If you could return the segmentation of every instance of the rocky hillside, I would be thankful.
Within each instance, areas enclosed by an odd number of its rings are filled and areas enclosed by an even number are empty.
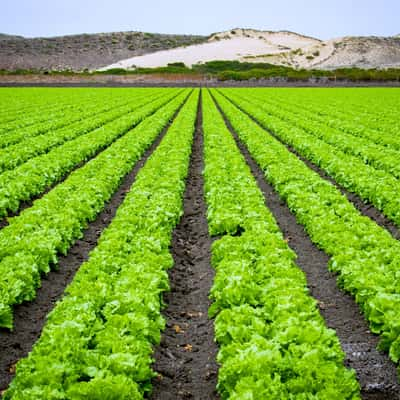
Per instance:
[[[318,43],[314,45],[276,54],[270,54],[260,57],[255,57],[253,61],[262,61],[285,65],[300,68],[332,69],[348,67],[369,68],[383,68],[400,67],[400,36],[392,37],[345,37],[322,42]]]
[[[177,47],[191,45],[205,41],[206,37],[189,35],[173,35],[133,32],[121,32],[73,35],[47,38],[25,38],[21,36],[15,36],[0,34],[0,69],[13,70],[17,69],[60,70],[70,69],[74,70],[95,69],[122,59]]]
[[[71,69],[76,71],[117,68],[153,67],[164,66],[173,62],[183,62],[188,65],[215,60],[235,60],[253,62],[264,62],[298,68],[332,69],[346,67],[377,68],[400,67],[400,35],[389,37],[345,37],[325,41],[288,31],[264,31],[249,29],[236,28],[231,30],[212,34],[208,37],[187,35],[171,35],[136,32],[121,32],[94,34],[86,34],[47,38],[29,38],[0,34],[0,69],[15,70],[15,69],[60,70]]]

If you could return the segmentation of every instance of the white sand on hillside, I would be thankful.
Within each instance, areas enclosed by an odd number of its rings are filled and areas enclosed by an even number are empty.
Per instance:
[[[269,53],[275,53],[281,51],[274,46],[270,46],[263,40],[251,38],[234,38],[232,39],[222,40],[168,50],[160,51],[145,55],[122,60],[114,64],[105,67],[105,69],[116,68],[151,67],[167,66],[168,63],[179,62],[183,62],[188,66],[201,62],[205,62],[215,60],[238,60],[244,56],[251,56]]]
[[[202,44],[161,51],[141,56],[132,57],[107,66],[100,70],[104,70],[112,68],[122,68],[127,69],[137,67],[154,67],[167,66],[168,63],[179,62],[183,62],[189,66],[202,62],[217,60],[246,60],[246,57],[251,57],[268,54],[278,54],[293,49],[308,47],[319,43],[319,40],[302,36],[289,32],[278,32],[260,31],[248,29],[235,29],[235,30],[217,33],[211,36],[208,42]]]
[[[264,62],[300,68],[331,68],[356,65],[362,67],[396,66],[400,65],[400,46],[396,43],[386,43],[374,38],[339,38],[325,41],[286,31],[260,31],[252,29],[235,28],[233,30],[212,34],[206,43],[156,52],[123,60],[99,69],[104,70],[115,68],[133,69],[137,67],[161,67],[173,62],[182,62],[189,66],[215,60],[235,60],[253,62]]]

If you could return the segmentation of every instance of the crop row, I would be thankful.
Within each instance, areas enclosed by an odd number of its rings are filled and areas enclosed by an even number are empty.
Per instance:
[[[26,201],[41,193],[47,188],[58,181],[80,163],[87,160],[101,150],[105,148],[144,119],[153,113],[160,107],[177,95],[178,91],[174,90],[159,98],[152,101],[138,110],[131,112],[88,133],[53,149],[48,153],[35,157],[12,170],[6,171],[0,175],[0,216],[7,216],[9,211],[16,212],[19,208],[21,201]]]
[[[82,236],[83,231],[89,221],[93,220],[104,207],[105,203],[118,187],[122,179],[133,167],[147,148],[148,148],[184,101],[188,94],[186,90],[123,136],[83,167],[75,171],[62,183],[58,185],[18,216],[9,220],[10,224],[0,231],[0,326],[12,328],[12,305],[33,299],[40,282],[41,274],[49,272],[51,264],[56,264],[58,253],[65,254],[74,241]]]
[[[47,104],[37,109],[27,110],[22,114],[18,110],[16,116],[19,117],[12,121],[0,124],[0,131],[1,137],[6,136],[11,136],[21,130],[29,132],[37,130],[38,134],[52,128],[53,126],[57,126],[65,115],[69,113],[75,115],[76,119],[80,117],[80,112],[84,111],[87,107],[91,107],[94,103],[100,100],[101,96],[96,98],[93,94],[89,95],[89,93],[79,96],[77,92],[71,96],[71,94],[67,95],[66,99],[57,101],[55,104],[50,101],[51,97],[45,99]],[[37,100],[33,102],[37,106]],[[1,141],[0,145],[3,146],[3,141]],[[102,102],[106,101],[103,97]]]
[[[291,89],[279,90],[266,91],[262,90],[253,92],[251,96],[257,96],[261,95],[264,99],[269,94],[269,98],[280,105],[295,107],[301,112],[308,113],[314,118],[326,123],[327,125],[338,128],[346,132],[356,136],[363,136],[376,140],[378,144],[383,142],[378,135],[383,133],[383,138],[391,143],[391,136],[395,139],[399,132],[396,122],[398,112],[397,107],[398,99],[395,91],[390,92],[386,89],[350,90],[352,89],[327,90],[295,91]]]
[[[126,104],[126,100],[114,102],[107,102],[106,104],[96,103],[95,108],[90,108],[82,114],[77,122],[71,122],[70,117],[65,118],[70,121],[63,127],[41,135],[26,138],[13,145],[0,149],[0,173],[5,170],[14,168],[31,158],[49,151],[52,148],[74,139],[124,115],[132,112],[149,102],[162,96],[162,93],[154,93],[152,97],[145,95],[136,97],[134,101]]]
[[[370,165],[366,164],[357,157],[347,154],[336,147],[328,144],[307,132],[273,115],[266,113],[264,108],[248,100],[243,100],[238,97],[229,94],[229,98],[245,111],[250,113],[262,126],[273,132],[276,136],[303,156],[314,163],[345,188],[358,195],[364,200],[368,201],[381,211],[390,219],[400,226],[400,199],[398,195],[400,191],[400,181],[385,171],[377,170]]]
[[[211,292],[212,304],[210,314],[216,316],[215,325],[216,338],[220,346],[218,361],[222,364],[219,374],[218,388],[223,399],[274,399],[291,398],[358,399],[359,388],[354,372],[346,369],[343,364],[344,356],[335,332],[327,328],[317,309],[315,300],[309,295],[304,274],[295,263],[296,256],[286,243],[272,215],[265,206],[263,196],[224,122],[208,93],[204,93],[203,124],[205,140],[205,188],[210,234],[223,237],[214,242],[212,249],[212,263],[216,270],[216,276]]]
[[[19,89],[20,97],[15,90],[9,93],[3,87],[0,91],[0,106],[2,106],[0,110],[0,133],[4,133],[11,130],[21,128],[32,124],[51,119],[54,114],[65,108],[68,109],[75,106],[77,104],[87,102],[94,99],[93,93],[85,92],[55,91],[57,92],[44,90],[38,92],[31,89]]]
[[[3,399],[119,399],[142,399],[144,394],[150,390],[150,380],[155,375],[151,369],[152,357],[152,346],[160,342],[160,331],[165,326],[161,313],[161,293],[169,288],[167,270],[174,264],[169,249],[172,231],[182,215],[182,200],[189,163],[199,91],[195,91],[184,106],[159,146],[143,167],[109,227],[102,233],[98,246],[91,252],[89,260],[81,266],[65,296],[50,314],[42,335],[27,358],[18,363],[16,376]]]
[[[246,98],[251,98],[251,102],[260,106],[265,113],[278,117],[292,125],[304,130],[308,133],[344,152],[344,153],[353,155],[375,168],[388,172],[397,178],[400,178],[400,168],[398,161],[400,158],[400,151],[382,145],[384,134],[380,132],[375,133],[380,138],[377,144],[368,139],[343,132],[338,129],[330,127],[324,122],[316,119],[314,115],[303,110],[299,110],[292,106],[278,104],[263,97],[249,96]],[[390,140],[394,141],[393,135],[390,135]],[[397,142],[400,148],[400,141],[397,137]],[[240,97],[246,99],[245,95]]]
[[[36,88],[38,87],[22,88],[2,87],[0,91],[0,117],[3,117],[9,114],[23,112],[29,109],[34,110],[38,107],[42,107],[50,104],[54,104],[60,101],[64,101],[68,102],[68,99],[76,95],[83,95],[87,94],[91,96],[94,93],[84,93],[89,91],[81,88],[75,89],[65,90],[65,88]]]
[[[130,101],[126,98],[119,98],[115,101],[111,99],[98,99],[86,103],[81,101],[77,101],[77,105],[72,107],[63,109],[60,110],[59,115],[52,115],[48,116],[49,120],[42,123],[30,125],[26,127],[22,127],[10,132],[4,133],[0,136],[0,147],[5,148],[6,152],[8,146],[19,143],[23,143],[26,139],[35,137],[64,128],[68,128],[71,124],[79,125],[79,123],[92,116],[101,114],[100,108],[103,107],[105,111],[108,109],[110,110],[119,106],[129,105]],[[135,96],[134,103],[137,97],[146,97],[146,93],[144,96]]]
[[[309,168],[283,145],[218,92],[213,92],[219,104],[242,141],[264,172],[265,176],[286,203],[297,219],[305,228],[314,243],[332,257],[329,263],[330,269],[338,274],[338,284],[353,295],[370,324],[371,331],[381,335],[380,348],[388,351],[392,360],[396,362],[400,359],[400,318],[397,311],[400,306],[400,292],[398,274],[400,263],[400,244],[390,234],[368,218],[361,215],[347,199],[335,187]],[[252,116],[257,114],[257,106],[248,105],[246,108]],[[244,107],[244,102],[239,104]]]
[[[83,113],[87,113],[89,109],[96,112],[96,104],[116,103],[118,101],[126,103],[148,92],[154,91],[154,89],[134,89],[129,92],[117,90],[94,90],[92,89],[68,90],[63,89],[57,97],[51,92],[37,93],[31,100],[32,108],[17,108],[14,113],[9,111],[0,121],[0,134],[10,136],[22,130],[31,133],[41,134],[63,123],[63,119],[69,114],[73,116],[78,120]],[[0,102],[5,101],[0,90]],[[27,91],[25,96],[30,99],[31,92]]]

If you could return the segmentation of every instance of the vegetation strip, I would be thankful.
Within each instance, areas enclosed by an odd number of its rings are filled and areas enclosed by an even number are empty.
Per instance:
[[[4,148],[12,144],[14,144],[24,140],[29,137],[33,137],[44,134],[49,131],[59,129],[78,121],[91,114],[96,112],[96,107],[93,99],[92,101],[82,102],[82,99],[77,98],[74,103],[61,107],[54,112],[54,114],[47,114],[48,119],[42,122],[30,124],[26,126],[18,120],[15,128],[9,131],[0,133],[0,147]]]
[[[25,210],[17,217],[10,220],[10,225],[0,230],[0,269],[1,273],[0,288],[0,326],[12,329],[12,306],[33,299],[40,284],[41,274],[48,273],[52,264],[57,264],[57,253],[65,254],[76,239],[80,238],[87,223],[95,218],[118,187],[121,180],[156,138],[188,95],[186,91],[127,133],[94,159],[70,175],[66,180],[40,199],[30,208]]]
[[[306,274],[308,284],[312,296],[317,299],[320,312],[329,327],[336,331],[342,348],[346,354],[345,365],[355,370],[361,387],[361,393],[363,400],[377,400],[390,398],[394,400],[399,399],[400,387],[395,366],[384,353],[377,351],[378,337],[370,332],[366,322],[353,298],[339,289],[336,283],[336,276],[325,268],[329,261],[329,257],[314,245],[304,230],[303,226],[297,223],[295,217],[264,177],[264,173],[252,158],[245,146],[240,142],[229,121],[223,114],[225,122],[247,162],[258,184],[264,195],[265,203],[273,214],[288,244],[296,253],[296,262]]]
[[[338,189],[354,206],[361,214],[370,218],[380,226],[390,232],[394,239],[400,240],[400,229],[395,224],[395,223],[388,218],[379,210],[371,204],[364,201],[357,195],[347,190],[321,169],[299,153],[292,147],[288,145],[271,131],[261,125],[260,122],[251,115],[236,105],[236,107],[246,115],[254,122],[269,133],[273,137],[280,143],[285,146],[288,150],[298,158],[312,170],[318,174],[323,179],[328,181]]]
[[[292,107],[282,104],[277,105],[272,98],[269,102],[267,99],[254,96],[250,93],[246,96],[239,96],[244,100],[249,99],[253,103],[259,105],[263,111],[309,133],[326,143],[344,152],[345,154],[355,156],[365,164],[372,166],[373,168],[387,172],[397,178],[400,178],[400,167],[398,163],[400,156],[400,151],[382,145],[383,132],[376,132],[380,139],[380,143],[376,144],[369,139],[362,137],[358,137],[348,133],[343,132],[338,129],[328,126],[325,122],[315,121],[315,114],[305,112],[304,110],[295,112]]]
[[[7,216],[10,211],[15,213],[19,208],[20,202],[29,200],[34,196],[43,192],[46,188],[55,183],[80,163],[90,158],[100,150],[104,149],[162,106],[168,102],[177,95],[178,91],[173,90],[160,99],[151,102],[138,111],[127,114],[84,135],[68,142],[52,150],[48,153],[34,158],[13,170],[7,171],[0,175],[0,216]]]
[[[370,202],[400,228],[400,200],[398,194],[400,190],[400,181],[386,172],[377,170],[371,166],[367,165],[356,157],[347,154],[300,129],[273,116],[259,109],[259,105],[247,100],[240,100],[233,96],[233,102],[250,114],[264,127],[270,130],[285,143],[291,146],[303,156],[317,165],[346,189],[359,195],[362,199]]]
[[[331,184],[322,179],[318,174],[311,170],[285,147],[220,94],[213,92],[219,104],[241,140],[262,169],[266,177],[296,216],[297,220],[304,226],[314,243],[332,257],[329,263],[329,268],[338,275],[338,284],[354,296],[368,320],[371,331],[381,335],[380,349],[388,351],[392,360],[397,363],[400,357],[400,339],[398,310],[400,305],[400,294],[398,288],[398,272],[400,245],[391,235],[368,218],[361,215],[347,199]]]
[[[261,398],[280,399],[294,396],[347,399],[359,399],[359,387],[354,373],[343,366],[344,355],[334,331],[327,328],[317,309],[315,301],[309,296],[304,275],[294,262],[295,255],[286,244],[272,215],[265,206],[263,196],[208,92],[203,95],[203,126],[205,138],[205,187],[210,235],[222,235],[212,246],[212,263],[217,272],[211,294],[214,301],[209,314],[216,317],[215,324],[216,338],[221,347],[217,359],[221,365],[218,382],[218,389],[223,399]]]
[[[41,333],[47,315],[53,308],[57,300],[61,298],[65,289],[72,279],[82,263],[88,259],[89,252],[93,250],[102,232],[110,223],[114,217],[117,210],[133,183],[139,170],[143,167],[144,163],[163,138],[170,124],[168,124],[135,166],[124,178],[122,184],[107,203],[105,207],[98,215],[94,221],[89,223],[88,227],[84,230],[82,238],[77,240],[65,256],[61,255],[58,258],[58,269],[50,272],[41,282],[41,286],[37,291],[37,295],[33,301],[23,303],[14,307],[13,319],[13,330],[5,329],[0,330],[0,391],[5,390],[15,373],[15,365],[19,359],[27,356]]]
[[[152,98],[147,95],[137,97],[134,101],[129,104],[120,104],[121,102],[112,103],[102,107],[100,103],[96,104],[96,112],[89,114],[90,118],[85,118],[85,115],[82,116],[83,121],[79,121],[68,125],[60,129],[55,130],[44,135],[35,136],[21,141],[16,144],[0,149],[0,173],[8,169],[11,169],[34,157],[47,152],[53,148],[83,135],[91,131],[124,115],[139,109],[162,95],[160,92],[153,94]]]
[[[169,273],[171,291],[164,295],[164,302],[168,305],[163,314],[167,321],[165,331],[162,336],[160,346],[156,348],[154,370],[159,374],[153,381],[152,399],[171,400],[192,398],[197,399],[216,399],[217,366],[216,361],[217,347],[214,341],[213,321],[208,318],[208,308],[210,304],[208,297],[214,274],[210,261],[211,240],[207,231],[206,208],[203,196],[203,182],[202,173],[204,165],[203,156],[202,113],[200,100],[198,111],[195,134],[184,200],[184,213],[173,233],[172,244],[172,253],[174,260],[174,266]]]
[[[145,393],[150,391],[150,380],[154,375],[150,367],[152,360],[152,346],[159,342],[164,322],[160,312],[160,294],[169,288],[167,270],[173,263],[169,250],[172,232],[182,213],[182,200],[192,143],[198,96],[197,90],[192,95],[170,128],[159,146],[140,171],[135,182],[110,225],[102,234],[98,245],[90,255],[89,261],[82,265],[68,289],[67,294],[51,313],[42,335],[27,358],[18,362],[16,375],[3,399],[29,398],[120,399],[142,399]],[[51,364],[54,374],[48,375],[48,369]]]
[[[389,140],[388,144],[392,143],[396,140],[399,130],[395,123],[397,119],[398,112],[397,105],[398,101],[396,92],[380,88],[369,89],[367,94],[361,91],[349,90],[343,92],[337,91],[314,90],[308,93],[302,93],[299,98],[292,92],[285,96],[274,91],[273,96],[279,103],[293,106],[301,112],[308,113],[314,118],[326,123],[326,124],[356,136],[366,137],[380,144]],[[397,139],[397,148],[399,143]]]
[[[7,118],[2,118],[0,125],[0,134],[3,135],[13,130],[23,129],[35,125],[42,124],[42,130],[45,126],[52,127],[51,119],[54,125],[54,119],[62,117],[64,112],[68,112],[72,110],[78,110],[83,106],[91,105],[95,97],[92,92],[85,95],[82,91],[73,93],[64,91],[64,97],[60,91],[59,96],[55,98],[50,91],[45,89],[45,91],[35,93],[30,99],[33,106],[23,109],[19,103],[15,107],[7,112]],[[0,99],[4,101],[10,101],[4,94],[4,91],[0,91]],[[25,88],[20,91],[32,95],[32,92]],[[42,95],[42,100],[45,104],[41,105],[37,97]]]

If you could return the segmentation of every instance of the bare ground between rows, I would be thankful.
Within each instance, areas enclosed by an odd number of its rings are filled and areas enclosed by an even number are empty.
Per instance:
[[[154,75],[98,75],[90,77],[85,77],[75,76],[69,77],[63,76],[41,75],[38,74],[34,75],[14,75],[0,76],[0,87],[318,87],[326,88],[335,87],[399,87],[400,83],[396,81],[383,82],[375,81],[354,82],[348,81],[293,81],[261,79],[254,80],[234,81],[233,80],[221,81],[215,78],[185,76],[176,76],[169,74],[162,75],[158,74]]]
[[[354,369],[361,387],[361,392],[363,400],[400,400],[400,386],[398,382],[396,368],[385,353],[379,352],[376,348],[379,338],[370,332],[366,321],[361,314],[357,305],[351,296],[341,291],[336,284],[336,276],[327,269],[329,257],[314,245],[304,230],[303,226],[297,223],[296,219],[274,189],[265,179],[262,170],[252,158],[244,144],[241,143],[228,120],[223,114],[226,123],[251,170],[260,188],[264,195],[266,204],[273,214],[290,247],[297,253],[297,265],[305,272],[311,295],[318,301],[320,312],[326,322],[327,326],[335,330],[340,340],[342,348],[346,355],[345,360],[345,365]]]
[[[47,275],[42,277],[41,287],[38,289],[36,298],[31,302],[26,302],[14,307],[14,327],[13,331],[0,328],[0,391],[5,390],[15,374],[15,365],[19,359],[26,357],[39,337],[49,312],[54,308],[55,304],[63,295],[65,288],[72,280],[80,265],[88,259],[90,251],[95,247],[101,234],[111,222],[133,183],[138,173],[160,142],[168,130],[169,122],[164,128],[157,138],[129,173],[123,178],[117,191],[106,204],[103,210],[94,221],[89,224],[83,235],[69,250],[67,255],[58,257],[58,270],[53,270]],[[175,114],[172,120],[175,119],[182,105]]]
[[[202,176],[203,164],[203,138],[201,124],[201,98],[200,100],[196,128],[184,200],[184,213],[180,222],[174,231],[172,243],[172,252],[175,263],[169,274],[171,291],[164,295],[164,300],[167,305],[164,315],[167,321],[167,327],[162,337],[160,346],[156,349],[154,369],[159,374],[153,383],[152,400],[172,400],[185,399],[208,400],[217,399],[216,388],[217,372],[216,355],[218,350],[214,340],[214,330],[213,323],[207,315],[210,302],[208,298],[208,294],[212,284],[214,272],[210,264],[210,252],[211,240],[208,233],[206,214],[206,207],[203,196],[203,180]]]
[[[17,211],[15,212],[9,211],[8,217],[0,217],[0,230],[8,225],[8,218],[19,216],[25,209],[32,207],[33,203],[44,196],[54,188],[58,185],[65,181],[72,173],[80,168],[96,157],[107,148],[129,131],[138,125],[143,121],[139,121],[139,122],[132,125],[127,129],[122,132],[116,137],[108,144],[100,147],[93,155],[80,162],[75,165],[60,178],[48,186],[40,193],[31,197],[31,199],[27,200],[22,200]],[[54,147],[45,152],[37,156],[42,156],[46,154],[55,149]],[[97,129],[96,128],[84,134],[85,135],[90,133]],[[118,116],[117,118],[107,122],[108,123],[112,122],[119,118]],[[172,101],[176,96],[175,96],[168,101]],[[147,117],[147,118],[153,114],[153,113]],[[27,163],[30,159],[26,161]]]

